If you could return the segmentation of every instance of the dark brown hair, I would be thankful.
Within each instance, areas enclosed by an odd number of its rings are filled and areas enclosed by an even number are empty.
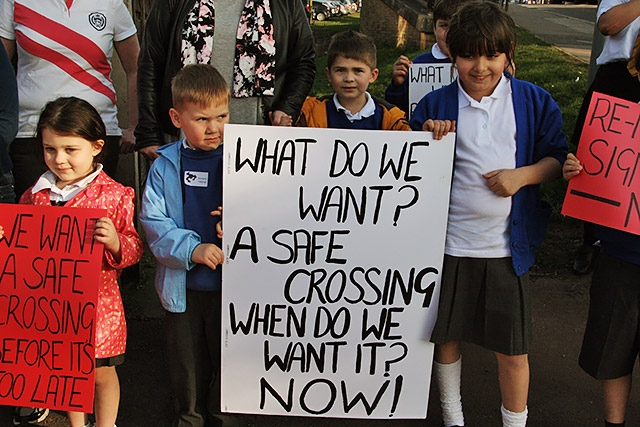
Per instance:
[[[331,38],[327,53],[327,67],[330,69],[337,57],[342,56],[349,59],[353,59],[364,62],[372,69],[375,69],[377,65],[377,52],[375,44],[372,38],[360,32],[352,30],[335,33]]]
[[[47,103],[42,111],[37,125],[36,134],[37,139],[42,143],[42,133],[43,129],[48,129],[56,134],[64,136],[77,136],[92,142],[106,139],[106,129],[101,117],[95,108],[89,103],[82,99],[74,97],[61,97]]]
[[[58,135],[79,137],[91,142],[95,147],[98,140],[103,140],[103,145],[106,138],[106,129],[101,117],[95,108],[88,102],[82,99],[75,97],[60,97],[46,104],[40,116],[36,130],[36,138],[40,143],[38,146],[43,155],[44,152],[42,142],[42,133],[44,129],[48,129],[52,132]],[[94,164],[99,162],[101,157],[102,151],[94,157]]]
[[[436,0],[433,5],[433,21],[434,26],[437,20],[442,20],[449,21],[462,4],[463,4],[471,0]]]
[[[457,57],[462,56],[484,55],[488,56],[498,53],[504,53],[507,58],[507,63],[513,67],[513,55],[516,41],[515,24],[511,17],[495,3],[488,1],[472,1],[461,6],[453,16],[450,22],[446,41],[454,64]]]

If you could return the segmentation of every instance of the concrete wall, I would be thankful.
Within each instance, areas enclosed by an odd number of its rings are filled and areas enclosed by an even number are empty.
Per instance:
[[[360,31],[374,38],[378,46],[399,47],[408,51],[420,49],[424,50],[430,47],[434,41],[433,34],[433,22],[431,10],[429,3],[423,0],[364,0],[361,13]]]

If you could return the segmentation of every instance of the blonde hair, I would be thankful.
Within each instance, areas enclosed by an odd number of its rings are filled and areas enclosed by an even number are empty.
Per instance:
[[[230,100],[230,90],[225,80],[215,67],[205,64],[191,64],[182,68],[172,79],[171,84],[172,101],[174,108],[179,108],[189,101],[202,107],[213,105],[228,104]]]

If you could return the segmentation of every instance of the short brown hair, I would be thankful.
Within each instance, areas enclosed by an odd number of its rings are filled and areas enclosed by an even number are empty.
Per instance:
[[[189,102],[205,107],[211,105],[218,105],[222,103],[229,103],[230,99],[230,94],[229,87],[223,77],[215,67],[207,64],[190,64],[182,68],[172,79],[171,84],[172,101],[174,108],[178,108]]]
[[[335,33],[331,38],[327,53],[327,67],[330,69],[337,57],[342,56],[346,58],[358,60],[366,63],[371,69],[375,69],[377,65],[377,52],[375,44],[372,38],[360,32],[352,30]]]

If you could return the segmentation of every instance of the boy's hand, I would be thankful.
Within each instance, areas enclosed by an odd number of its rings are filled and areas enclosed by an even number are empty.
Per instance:
[[[486,179],[487,184],[491,191],[498,196],[503,197],[511,197],[525,184],[520,181],[521,175],[519,169],[499,169],[482,175]]]
[[[216,269],[217,265],[221,265],[224,260],[224,254],[222,250],[217,246],[211,243],[202,243],[197,245],[192,253],[191,259],[194,263],[203,264],[214,270]]]
[[[393,66],[392,77],[392,83],[395,85],[402,85],[406,79],[409,71],[409,68],[412,62],[409,58],[403,55],[400,55],[396,62],[395,62]]]
[[[583,168],[580,162],[574,154],[569,153],[566,160],[563,165],[562,170],[563,175],[564,179],[568,180],[578,175]]]
[[[0,241],[4,236],[4,230],[2,226],[0,226]]]
[[[106,250],[108,250],[118,261],[120,258],[120,241],[113,221],[107,217],[102,217],[97,220],[94,226],[94,230],[93,235],[95,240],[103,244]]]
[[[221,220],[216,223],[216,227],[217,237],[221,239],[222,239],[223,235],[222,226],[222,222]],[[218,216],[222,217],[222,207],[218,206],[216,210],[210,212],[211,217],[212,216]]]
[[[436,120],[428,119],[423,123],[422,130],[424,131],[433,132],[434,136],[434,139],[439,140],[450,132],[456,132],[456,121],[446,120]]]

